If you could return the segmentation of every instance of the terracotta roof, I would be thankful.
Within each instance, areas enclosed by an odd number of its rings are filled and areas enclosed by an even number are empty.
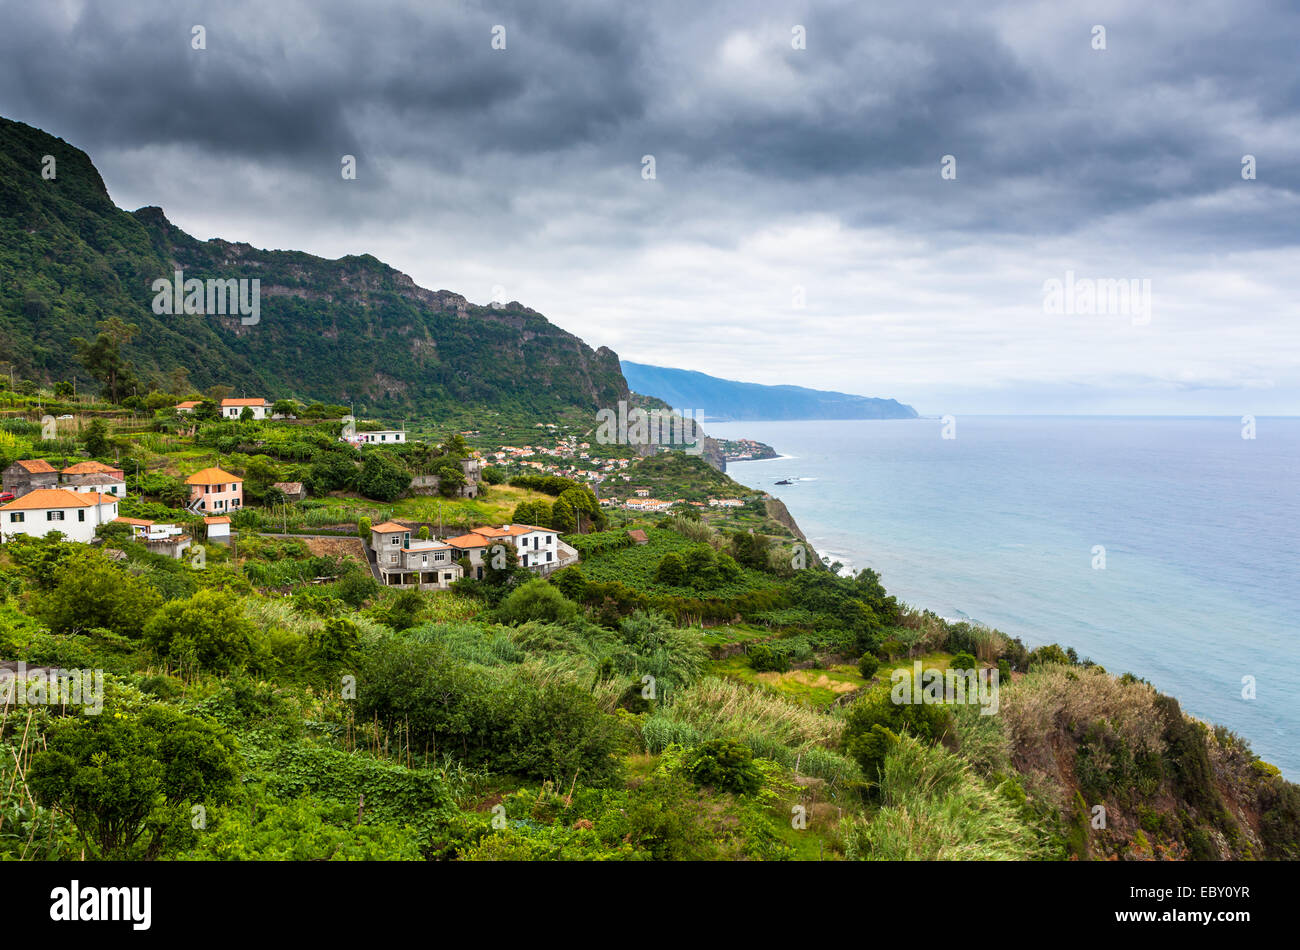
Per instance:
[[[106,473],[116,473],[122,470],[92,460],[90,461],[80,462],[61,470],[64,475],[72,475]]]
[[[374,532],[386,533],[399,532],[405,532],[410,530],[407,526],[391,522],[385,522],[378,525],[374,525],[371,530]]]
[[[634,529],[627,532],[629,537],[633,540],[639,542],[646,542],[649,540],[644,530]]]
[[[263,398],[224,398],[221,403],[222,407],[245,406],[263,406],[269,403]]]
[[[88,507],[98,504],[100,496],[97,492],[76,493],[62,489],[36,489],[1,507],[0,511]]]
[[[42,474],[55,473],[57,470],[46,461],[37,459],[38,460],[18,460],[14,464],[20,466],[30,474]]]
[[[195,485],[207,485],[228,482],[237,482],[242,483],[243,479],[216,467],[208,467],[193,474],[186,479],[186,484]]]
[[[492,526],[471,529],[473,533],[493,538],[518,536],[535,531],[550,531],[550,529],[521,524],[513,524],[499,528]]]
[[[446,539],[446,544],[461,549],[466,549],[480,547],[487,547],[488,543],[487,539],[481,535],[473,533],[469,533],[464,535]]]
[[[231,523],[231,519],[226,516],[204,516],[204,522],[206,525],[221,524],[227,524]]]
[[[177,404],[176,409],[194,408],[200,405],[200,401],[194,400],[184,401]]]
[[[287,494],[303,492],[303,482],[274,482],[272,487],[279,489]]]
[[[119,516],[112,520],[116,523],[124,523],[140,527],[150,526],[154,524],[152,520],[128,517],[123,516]]]

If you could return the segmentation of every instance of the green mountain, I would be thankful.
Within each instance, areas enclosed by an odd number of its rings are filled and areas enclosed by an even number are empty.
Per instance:
[[[918,417],[914,409],[893,399],[882,399],[788,385],[775,386],[726,380],[702,373],[623,361],[621,366],[628,383],[635,391],[656,396],[677,409],[703,412],[704,418],[722,421],[741,420],[901,419]]]
[[[13,363],[16,375],[49,382],[77,377],[81,388],[93,385],[78,363],[70,338],[95,336],[97,321],[116,315],[142,330],[123,350],[143,382],[158,381],[178,365],[186,368],[195,387],[229,384],[237,393],[348,403],[382,414],[433,414],[454,405],[514,409],[540,414],[612,406],[629,395],[614,351],[594,349],[517,302],[496,308],[473,305],[457,293],[422,289],[407,276],[368,255],[329,260],[299,252],[259,250],[246,243],[196,240],[169,222],[160,208],[148,207],[129,213],[115,206],[87,154],[38,129],[0,117],[0,361]],[[260,279],[260,315],[253,325],[235,315],[155,314],[153,282],[178,270],[188,279]],[[55,158],[55,178],[42,177],[46,155]]]

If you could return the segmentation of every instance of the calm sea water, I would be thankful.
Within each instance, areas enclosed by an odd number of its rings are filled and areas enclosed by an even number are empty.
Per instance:
[[[1178,699],[1186,711],[1237,732],[1292,780],[1300,780],[1300,710],[1295,683],[1300,665],[1300,418],[1259,418],[1254,439],[1242,439],[1241,418],[968,416],[957,419],[955,439],[943,439],[939,420],[709,423],[710,435],[755,438],[773,445],[785,458],[729,464],[729,474],[745,485],[768,490],[784,501],[818,552],[855,568],[872,567],[900,600],[947,616],[975,619],[1036,645],[1059,641],[1116,673],[1132,671]],[[1255,677],[1256,699],[1242,698],[1245,676]],[[1104,547],[1105,569],[1094,569],[1097,545]]]

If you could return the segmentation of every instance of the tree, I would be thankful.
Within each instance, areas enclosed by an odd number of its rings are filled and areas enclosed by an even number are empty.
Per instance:
[[[446,455],[456,458],[463,458],[468,457],[469,453],[468,447],[464,439],[460,434],[456,433],[446,438],[441,446],[442,452]]]
[[[233,391],[231,386],[223,384],[215,384],[208,389],[205,395],[214,403],[219,405],[221,401],[230,396]]]
[[[685,586],[688,580],[685,565],[681,557],[673,552],[668,552],[661,560],[656,571],[656,582],[670,586]]]
[[[94,457],[104,457],[109,455],[112,446],[105,423],[99,419],[94,419],[85,431],[84,441],[88,455]]]
[[[69,558],[59,569],[52,589],[35,600],[33,612],[56,633],[73,633],[94,628],[103,628],[125,637],[138,637],[143,626],[162,601],[160,595],[144,581],[111,565],[97,552],[86,552]]]
[[[50,723],[44,750],[34,754],[27,780],[39,804],[59,808],[70,817],[89,852],[97,857],[121,859],[158,856],[167,828],[188,827],[188,803],[202,803],[206,808],[231,799],[240,763],[234,740],[219,727],[163,706],[152,706],[137,714],[104,711],[101,715],[63,718]]]
[[[144,639],[159,657],[175,663],[185,669],[227,672],[245,667],[251,655],[257,630],[245,616],[238,601],[221,592],[209,589],[199,591],[188,599],[170,602],[159,609],[144,628]]]
[[[517,505],[512,515],[512,522],[516,524],[523,524],[538,527],[551,527],[551,505],[543,501],[525,501]]]
[[[272,415],[292,416],[296,415],[298,404],[294,400],[286,399],[280,399],[275,401],[272,407]]]
[[[371,539],[371,532],[372,524],[370,519],[366,517],[359,517],[357,525],[357,533],[360,538],[368,544]]]
[[[366,453],[357,480],[358,490],[367,497],[382,501],[392,501],[399,497],[409,486],[411,479],[410,474],[386,453],[372,450]]]
[[[255,415],[251,406],[246,406],[241,410],[239,418],[241,422],[250,422],[255,420]]]
[[[167,385],[169,393],[178,397],[184,396],[189,390],[189,372],[186,367],[178,365],[169,372]]]
[[[91,341],[78,337],[71,340],[78,352],[78,358],[89,374],[101,383],[111,402],[117,403],[125,392],[135,384],[133,365],[121,355],[121,348],[139,333],[139,325],[132,323],[128,324],[118,317],[114,316],[96,323],[101,332]]]
[[[460,466],[447,463],[439,466],[436,473],[439,480],[439,493],[444,497],[455,497],[466,484],[467,480]]]
[[[554,503],[551,508],[550,519],[550,527],[558,532],[565,533],[570,533],[576,530],[577,522],[577,512],[571,500],[567,498],[562,494]]]

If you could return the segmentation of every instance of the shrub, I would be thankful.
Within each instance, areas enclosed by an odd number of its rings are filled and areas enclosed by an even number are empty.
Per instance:
[[[863,655],[859,661],[858,667],[859,673],[864,679],[868,680],[872,679],[879,668],[881,662],[873,655],[869,653]]]
[[[228,595],[212,590],[201,590],[188,599],[170,602],[159,609],[144,628],[144,640],[161,658],[172,661],[183,668],[222,672],[228,672],[245,666],[251,658],[256,629],[245,617],[238,602]]]
[[[789,659],[785,653],[777,651],[765,644],[752,644],[746,651],[751,668],[758,672],[786,672],[789,668]]]
[[[535,578],[514,589],[504,600],[498,609],[497,616],[502,623],[517,624],[535,620],[547,622],[562,623],[573,618],[577,612],[577,606],[566,598],[557,587],[539,578]]]
[[[753,761],[753,754],[747,746],[735,739],[715,739],[704,743],[695,749],[687,759],[687,772],[696,785],[706,786],[740,795],[750,795],[756,793],[762,785],[763,775]]]
[[[978,670],[979,666],[974,656],[967,652],[958,652],[952,659],[949,665],[951,669],[964,671],[973,669]]]

